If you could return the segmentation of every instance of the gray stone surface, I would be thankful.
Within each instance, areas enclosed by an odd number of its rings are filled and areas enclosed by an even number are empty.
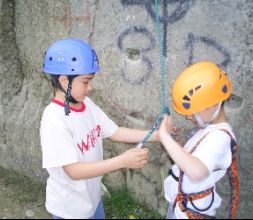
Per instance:
[[[141,128],[149,128],[160,110],[160,100],[159,47],[155,29],[154,8],[153,1],[145,0],[69,0],[54,1],[44,0],[0,0],[0,165],[18,170],[25,173],[34,178],[45,181],[46,173],[41,168],[41,156],[39,136],[39,127],[42,111],[53,95],[51,87],[46,77],[41,73],[41,69],[44,53],[49,44],[58,39],[68,37],[79,37],[91,43],[97,52],[99,57],[102,71],[94,81],[94,93],[91,97],[120,125]],[[166,78],[167,100],[171,107],[171,100],[170,95],[172,82],[176,77],[188,64],[200,60],[210,60],[220,64],[229,75],[234,86],[233,91],[237,98],[232,105],[226,109],[240,146],[239,153],[240,188],[241,196],[239,213],[238,218],[249,218],[253,215],[251,198],[253,181],[252,168],[253,107],[252,103],[253,81],[253,54],[252,50],[253,32],[253,1],[245,0],[188,0],[173,1],[160,1],[160,13],[165,39]],[[130,188],[135,191],[136,195],[164,213],[166,208],[162,190],[162,182],[170,165],[168,158],[160,146],[150,145],[151,153],[151,163],[144,169],[137,172],[123,171],[108,176],[110,183],[116,185],[125,181]],[[106,142],[106,157],[118,154],[131,146]],[[191,127],[171,109],[176,125],[180,128],[182,139]],[[227,181],[223,181],[218,187],[223,198],[226,198],[224,205],[227,203],[228,189]],[[226,217],[225,205],[223,210],[219,212],[222,217]]]

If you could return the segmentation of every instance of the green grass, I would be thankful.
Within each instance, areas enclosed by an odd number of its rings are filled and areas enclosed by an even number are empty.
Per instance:
[[[106,217],[108,219],[126,219],[131,218],[130,216],[134,217],[137,219],[162,219],[162,216],[155,210],[151,208],[146,204],[140,203],[133,198],[125,185],[123,187],[117,190],[109,189],[110,194],[110,198],[109,196],[103,198]]]

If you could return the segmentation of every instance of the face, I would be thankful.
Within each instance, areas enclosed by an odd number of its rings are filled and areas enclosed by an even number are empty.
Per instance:
[[[94,74],[90,74],[88,75],[82,75],[75,77],[72,83],[72,87],[71,94],[77,101],[82,102],[86,97],[87,96],[91,93],[92,89],[92,80],[95,76]]]
[[[210,122],[210,120],[212,117],[214,113],[218,107],[219,104],[217,104],[215,105],[210,107],[198,113],[203,121],[205,123]],[[191,121],[194,125],[197,125],[198,124],[194,116],[195,115],[188,115],[190,116],[186,116],[186,119]]]
[[[92,80],[95,76],[95,74],[90,74],[86,75],[80,75],[74,78],[72,82],[72,85],[71,94],[74,99],[79,102],[83,102],[85,98],[85,97],[89,95],[92,89]],[[62,75],[62,76],[59,77],[59,81],[63,89],[64,89],[66,92],[68,87],[69,81],[67,76]]]

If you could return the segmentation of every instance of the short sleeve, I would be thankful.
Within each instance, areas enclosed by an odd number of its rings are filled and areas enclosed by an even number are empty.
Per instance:
[[[217,169],[226,169],[230,166],[232,159],[232,155],[230,146],[231,140],[230,136],[224,132],[219,130],[217,130],[209,133],[198,146],[195,152],[193,152],[193,155],[200,159],[205,165],[208,169],[210,173]]]
[[[78,159],[76,151],[74,147],[74,143],[72,135],[68,129],[67,129],[65,124],[60,120],[50,117],[47,115],[42,118],[40,130],[41,144],[42,150],[43,164],[43,168],[48,168],[59,167],[70,164],[78,162]]]

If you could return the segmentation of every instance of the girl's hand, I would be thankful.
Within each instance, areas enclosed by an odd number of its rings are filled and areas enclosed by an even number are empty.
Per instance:
[[[176,127],[172,126],[169,132],[169,134],[172,134],[174,138],[178,135],[178,129]],[[160,128],[159,130],[156,130],[153,135],[155,141],[157,142],[161,142],[160,133],[159,135],[160,131],[159,133]]]
[[[158,138],[161,143],[163,139],[164,138],[169,135],[174,134],[178,133],[177,132],[177,131],[176,127],[173,127],[172,124],[172,118],[170,116],[166,115],[165,114],[164,118],[161,123],[160,127],[158,131]]]
[[[142,168],[147,164],[149,155],[149,150],[144,148],[142,149],[141,149],[134,148],[127,151],[120,155],[121,159],[122,164],[123,162],[123,166],[124,168],[128,168],[137,169]]]

